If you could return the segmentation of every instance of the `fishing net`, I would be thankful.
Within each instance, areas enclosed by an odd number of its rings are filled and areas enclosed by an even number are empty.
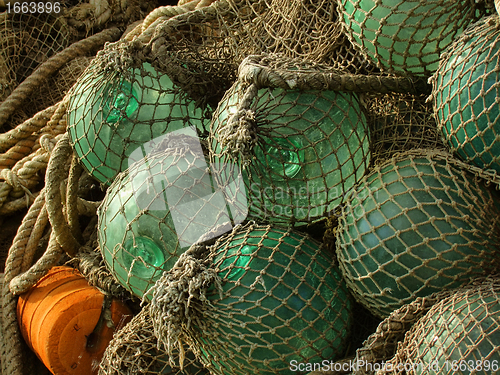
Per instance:
[[[467,26],[484,15],[489,13],[485,3],[465,0],[458,1],[452,0],[414,0],[397,2],[385,0],[340,0],[339,5],[341,15],[340,20],[344,25],[344,29],[350,41],[369,59],[383,71],[428,76],[434,72],[438,65],[440,55]]]
[[[189,352],[182,352],[182,361],[177,351],[173,355],[175,365],[171,366],[168,356],[158,347],[157,339],[154,334],[153,321],[148,308],[144,307],[140,314],[136,315],[124,328],[117,332],[107,349],[104,357],[100,364],[99,374],[104,375],[143,374],[151,375],[162,374],[166,375],[183,374],[196,375],[209,374],[195,358],[193,353]],[[182,363],[182,371],[180,367],[181,361]]]
[[[251,223],[236,227],[229,235],[221,237],[211,246],[195,245],[182,255],[171,272],[165,272],[155,285],[152,302],[148,305],[153,322],[154,332],[166,354],[172,355],[174,350],[182,351],[185,344],[212,374],[244,374],[249,373],[278,374],[289,368],[290,361],[307,362],[341,357],[346,347],[346,339],[350,329],[352,306],[348,293],[336,267],[318,243],[304,235],[290,230]]]
[[[397,155],[364,177],[343,208],[343,215],[339,221],[340,227],[337,232],[337,258],[348,285],[360,302],[376,315],[386,317],[395,309],[417,297],[422,297],[443,289],[457,287],[482,274],[498,267],[498,212],[500,208],[497,192],[486,186],[482,180],[468,170],[467,165],[453,159],[449,154],[434,150],[415,150]]]
[[[466,288],[457,290],[445,298],[439,300],[412,326],[398,346],[395,356],[387,362],[383,373],[396,374],[405,374],[415,371],[412,367],[419,366],[419,374],[429,374],[433,373],[448,374],[472,372],[479,374],[488,374],[497,372],[500,365],[500,355],[498,349],[500,342],[498,319],[500,312],[500,285],[497,278],[492,277],[480,283],[478,282]]]
[[[120,171],[124,170],[130,165],[130,156],[144,144],[166,133],[191,126],[195,127],[202,136],[211,113],[205,98],[200,95],[193,97],[181,88],[192,82],[192,86],[206,86],[219,84],[204,70],[198,73],[193,68],[193,73],[178,62],[164,61],[171,71],[177,70],[176,75],[161,73],[143,57],[146,52],[143,43],[119,42],[105,48],[82,75],[69,94],[68,117],[68,129],[74,149],[86,169],[98,180],[109,185]],[[189,91],[193,92],[196,88],[192,87]],[[180,81],[179,85],[173,84]]]
[[[398,94],[394,93],[383,95],[367,95],[366,101],[367,111],[367,120],[370,126],[371,134],[371,147],[372,159],[374,163],[383,163],[392,157],[395,153],[415,149],[427,148],[432,149],[445,149],[432,111],[432,103],[426,103],[427,95]]]
[[[0,100],[5,99],[15,87],[31,74],[42,63],[55,54],[68,46],[72,37],[70,33],[70,29],[60,14],[45,11],[38,13],[14,12],[14,1],[10,4],[11,12],[6,11],[0,14],[0,66],[2,67],[0,75]],[[48,3],[52,9],[52,2]]]
[[[498,16],[494,15],[470,26],[446,51],[442,56],[439,67],[432,79],[434,109],[440,129],[446,141],[452,152],[465,161],[485,169],[492,169],[499,173],[500,169],[499,157],[500,151],[500,145],[497,140],[499,132],[497,123],[499,115],[497,99],[498,95],[498,73],[495,68],[498,63],[499,57],[498,47],[500,34],[498,28]]]

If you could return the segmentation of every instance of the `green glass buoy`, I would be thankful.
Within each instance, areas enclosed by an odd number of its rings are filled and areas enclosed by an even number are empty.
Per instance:
[[[462,159],[484,169],[493,169],[500,173],[500,113],[498,105],[499,91],[499,76],[498,65],[500,61],[500,32],[496,26],[496,17],[481,21],[467,29],[462,36],[449,49],[447,54],[443,56],[440,67],[432,79],[433,87],[434,109],[443,134],[453,152]]]
[[[422,75],[429,75],[437,69],[441,52],[475,19],[476,10],[471,7],[468,1],[461,0],[341,0],[340,5],[341,13],[349,38],[383,70],[401,72]]]
[[[280,89],[259,89],[251,107],[255,114],[256,144],[252,147],[250,160],[247,166],[241,157],[235,161],[239,166],[244,179],[247,195],[240,204],[248,203],[250,217],[277,223],[302,225],[319,219],[339,205],[345,194],[364,174],[370,160],[369,143],[369,131],[356,95],[331,91],[287,91]],[[228,148],[224,145],[222,131],[236,111],[244,93],[238,82],[224,97],[214,115],[210,133],[211,160],[214,164],[234,162],[225,155]],[[241,201],[242,197],[231,197]]]
[[[245,215],[238,216],[239,212],[228,203],[222,190],[216,185],[204,156],[199,139],[194,128],[185,128],[165,135],[180,138],[176,146],[163,148],[165,137],[160,137],[154,140],[160,150],[154,151],[143,145],[142,160],[132,153],[138,160],[125,171],[121,173],[107,191],[106,196],[98,211],[98,240],[106,265],[123,286],[139,297],[143,297],[161,276],[162,272],[173,267],[179,255],[208,233],[213,238],[231,229],[233,225],[242,221]]]
[[[68,130],[73,148],[80,161],[90,174],[99,181],[109,185],[120,171],[125,170],[128,166],[128,157],[143,144],[165,133],[193,125],[204,132],[204,112],[174,84],[168,76],[157,71],[148,63],[143,63],[140,68],[130,68],[126,74],[113,73],[99,71],[98,67],[91,65],[78,80],[72,89],[68,106]]]
[[[325,359],[334,360],[343,354],[350,329],[352,308],[349,294],[337,268],[325,250],[315,241],[299,233],[278,228],[253,225],[252,227],[242,228],[235,236],[220,243],[214,251],[214,267],[222,281],[223,294],[222,299],[217,292],[209,298],[217,314],[210,326],[217,327],[217,343],[205,338],[202,331],[197,339],[203,354],[200,359],[206,366],[215,355],[219,360],[212,362],[218,374],[242,374],[255,373],[264,374],[287,373],[292,362],[320,362]]]
[[[475,277],[484,274],[494,267],[500,241],[498,234],[500,207],[496,194],[459,167],[454,166],[451,156],[426,154],[425,149],[392,159],[363,178],[358,188],[347,201],[337,234],[337,255],[340,267],[350,288],[370,311],[380,317],[386,317],[394,310],[418,297],[423,297],[444,289],[455,288]]]

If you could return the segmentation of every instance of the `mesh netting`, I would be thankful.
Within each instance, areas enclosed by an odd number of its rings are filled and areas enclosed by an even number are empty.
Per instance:
[[[326,253],[317,242],[299,233],[276,227],[258,225],[252,222],[244,226],[236,227],[230,235],[221,238],[206,251],[195,246],[181,256],[172,272],[166,272],[156,284],[150,308],[156,335],[168,354],[186,344],[193,350],[201,362],[214,374],[281,374],[290,367],[290,363],[314,362],[341,357],[346,349],[346,340],[352,322],[350,298],[337,268],[331,260],[331,254]]]
[[[452,151],[461,158],[482,168],[495,170],[500,173],[500,146],[498,139],[500,133],[498,124],[499,112],[497,99],[499,95],[498,83],[500,78],[497,69],[499,58],[500,32],[498,28],[498,16],[492,16],[472,25],[453,43],[442,57],[439,68],[432,80],[435,113],[440,127],[447,142]]]
[[[370,95],[366,98],[367,108],[367,118],[371,131],[372,161],[377,162],[383,162],[391,157],[397,152],[420,148],[441,149],[445,147],[441,140],[435,119],[432,113],[432,103],[426,103],[427,95],[395,94],[387,94],[382,96],[378,95]]]
[[[427,313],[406,334],[393,359],[386,363],[386,373],[393,374],[407,374],[412,373],[412,366],[419,366],[418,373],[423,374],[452,374],[461,373],[490,374],[497,373],[500,367],[500,328],[498,321],[500,314],[500,285],[497,279],[491,278],[481,284],[468,287],[457,291],[433,305]]]
[[[303,223],[317,220],[340,204],[344,195],[363,175],[369,163],[369,133],[366,121],[356,94],[338,91],[320,91],[314,89],[314,83],[326,79],[333,70],[307,64],[300,60],[289,60],[276,57],[259,56],[246,60],[240,67],[240,79],[226,94],[213,116],[210,138],[211,160],[215,165],[232,163],[242,170],[245,187],[240,189],[246,196],[234,196],[235,201],[242,202],[248,200],[249,216],[278,223]]]
[[[208,373],[199,362],[196,361],[193,353],[189,352],[183,352],[182,357],[183,366],[180,370],[179,351],[173,355],[176,366],[172,367],[169,362],[169,358],[158,347],[158,343],[153,331],[152,318],[148,307],[144,307],[139,314],[134,317],[129,323],[114,335],[113,339],[108,346],[100,363],[99,374],[106,375],[138,374],[153,375],[159,374],[168,375],[200,375]]]
[[[59,14],[42,12],[16,12],[12,9],[10,13],[6,11],[0,14],[0,101],[6,98],[9,93],[35,70],[39,65],[57,52],[61,51],[69,45],[71,39],[70,30],[65,21]],[[52,5],[52,1],[44,2]],[[14,2],[10,5],[14,7]]]
[[[158,50],[178,51],[182,49],[196,61],[212,57],[213,61],[238,65],[246,56],[266,52],[279,54],[290,57],[299,57],[318,62],[324,62],[336,68],[344,68],[353,73],[363,73],[372,72],[377,69],[355,50],[342,32],[338,19],[337,2],[332,0],[312,1],[293,0],[289,1],[279,0],[219,0],[212,5],[178,17],[173,21],[160,22],[156,25],[153,37]]]
[[[499,206],[497,193],[468,171],[466,165],[455,160],[448,154],[432,150],[417,150],[399,154],[364,177],[344,207],[337,236],[337,256],[347,283],[359,301],[375,314],[382,317],[387,316],[395,309],[419,296],[425,296],[442,289],[456,287],[489,270],[498,267],[498,244]]]
[[[477,2],[466,0],[410,0],[400,1],[378,0],[341,0],[339,3],[342,21],[347,35],[354,45],[358,48],[382,70],[389,72],[400,72],[421,75],[430,75],[437,68],[440,54],[470,23],[487,13],[483,2]]]
[[[71,91],[68,112],[68,130],[76,153],[87,170],[99,181],[110,184],[119,172],[126,169],[130,163],[129,159],[133,152],[139,150],[142,145],[163,134],[190,126],[195,126],[202,135],[209,117],[206,104],[189,97],[167,74],[161,73],[148,62],[141,58],[144,46],[140,43],[119,42],[102,51],[80,78]],[[177,64],[177,79],[182,74],[189,74],[189,70]],[[180,77],[184,82],[193,80],[193,77]]]

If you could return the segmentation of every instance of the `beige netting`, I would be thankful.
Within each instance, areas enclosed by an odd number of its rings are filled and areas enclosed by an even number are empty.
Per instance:
[[[382,163],[391,158],[395,153],[419,148],[440,149],[445,148],[440,136],[432,110],[432,104],[426,102],[428,95],[394,94],[381,95],[367,95],[366,101],[367,109],[367,118],[371,131],[372,159],[374,163]]]
[[[438,70],[432,78],[434,109],[440,129],[446,141],[452,152],[465,161],[485,169],[492,169],[500,173],[500,147],[498,139],[500,133],[498,125],[500,112],[498,108],[499,84],[499,74],[496,67],[499,61],[499,55],[500,32],[498,28],[498,15],[483,19],[466,29],[464,33],[450,46],[442,56]]]
[[[498,268],[499,237],[498,233],[500,205],[498,201],[498,193],[469,171],[466,164],[455,160],[449,154],[435,150],[415,150],[397,155],[365,176],[346,202],[337,232],[337,258],[348,285],[358,300],[375,314],[382,317],[388,316],[393,310],[417,297],[422,297],[445,288],[457,287],[490,270]]]
[[[153,320],[150,314],[149,308],[147,306],[124,327],[116,334],[106,350],[105,356],[100,364],[99,374],[104,375],[140,374],[151,375],[161,374],[168,375],[195,375],[210,374],[195,358],[193,353],[189,352],[182,352],[182,360],[178,352],[174,352],[172,356],[175,364],[172,368],[169,358],[161,348],[159,348],[157,339],[154,333]],[[182,370],[180,367],[182,361]]]
[[[340,18],[344,25],[344,29],[351,42],[365,55],[383,71],[419,75],[430,75],[436,70],[441,52],[471,23],[489,12],[485,3],[466,0],[408,0],[400,1],[378,0],[339,0]]]
[[[241,204],[248,202],[250,217],[282,223],[302,223],[314,221],[335,209],[346,194],[365,172],[370,160],[369,144],[370,136],[365,117],[358,96],[350,91],[381,91],[402,90],[405,85],[411,91],[411,83],[384,77],[352,76],[329,67],[298,59],[290,59],[275,55],[249,56],[239,67],[239,79],[223,98],[213,116],[209,143],[212,163],[217,166],[221,164],[225,167],[232,163],[242,171],[244,186],[230,198]]]

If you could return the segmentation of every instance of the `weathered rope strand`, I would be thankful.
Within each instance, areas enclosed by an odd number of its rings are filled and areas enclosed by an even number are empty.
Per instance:
[[[67,160],[72,154],[72,149],[69,143],[69,136],[66,132],[58,142],[52,153],[47,169],[45,182],[46,184],[47,208],[49,219],[56,236],[58,242],[66,253],[72,257],[78,250],[80,245],[73,235],[64,215],[63,210],[63,205],[61,199],[60,183],[67,177]]]
[[[287,90],[328,90],[350,92],[367,93],[371,92],[381,94],[392,92],[397,93],[412,93],[416,94],[429,93],[431,88],[425,79],[411,79],[407,77],[382,75],[361,75],[349,74],[339,71],[333,71],[329,68],[324,72],[320,72],[315,69],[299,70],[290,70],[285,68],[271,68],[264,66],[266,61],[274,55],[262,54],[264,55],[254,55],[246,57],[241,64],[239,70],[239,79],[244,82],[256,84],[258,88],[267,87],[281,88]],[[314,68],[315,64],[310,67]]]
[[[79,215],[78,204],[78,185],[79,179],[83,171],[83,167],[79,163],[75,155],[73,155],[68,179],[66,197],[66,212],[68,224],[73,235],[78,241],[78,242],[83,243],[83,238],[78,219]]]
[[[48,247],[42,256],[29,270],[22,274],[15,277],[10,283],[10,289],[13,294],[17,295],[25,292],[30,288],[37,283],[40,278],[47,274],[52,267],[56,266],[63,253],[61,246],[57,242],[55,232],[52,230],[50,237]]]
[[[59,104],[55,105],[47,108],[37,113],[36,115],[19,125],[15,128],[4,133],[0,134],[0,151],[4,152],[10,147],[15,144],[19,141],[26,138],[32,134],[43,128],[48,122],[55,112]]]

